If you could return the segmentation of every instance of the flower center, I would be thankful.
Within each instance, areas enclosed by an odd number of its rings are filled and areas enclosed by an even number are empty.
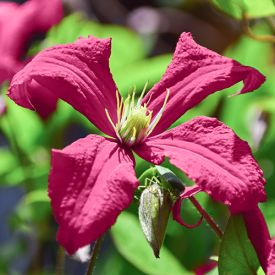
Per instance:
[[[124,100],[119,97],[118,91],[116,92],[117,104],[117,121],[116,126],[113,122],[111,118],[107,109],[105,109],[106,114],[111,124],[115,131],[117,137],[121,142],[130,146],[137,144],[144,140],[153,130],[159,121],[164,111],[169,95],[169,91],[167,88],[167,93],[162,107],[160,110],[152,120],[152,111],[147,109],[147,103],[140,105],[147,86],[147,82],[137,102],[135,102],[135,91]]]

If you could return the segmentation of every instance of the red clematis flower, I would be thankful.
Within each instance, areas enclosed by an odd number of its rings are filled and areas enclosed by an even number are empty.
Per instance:
[[[24,66],[24,61],[21,60],[29,41],[35,33],[45,32],[52,26],[60,21],[63,15],[62,8],[62,0],[30,0],[21,5],[9,2],[0,2],[0,50],[1,54],[0,69],[0,83],[6,80],[11,80],[14,74]]]
[[[189,109],[196,105],[210,94],[228,87],[242,80],[244,85],[239,94],[247,93],[259,87],[264,81],[264,77],[256,70],[213,52],[196,44],[189,33],[183,33],[179,39],[173,59],[161,81],[152,88],[144,98],[140,97],[136,104],[132,95],[123,101],[118,92],[109,69],[109,59],[111,48],[110,39],[82,38],[71,44],[56,46],[45,50],[39,54],[22,70],[16,74],[12,81],[9,91],[9,97],[23,107],[35,110],[30,93],[32,85],[41,85],[44,90],[37,90],[36,100],[47,97],[52,100],[63,99],[85,116],[110,138],[93,135],[78,140],[62,150],[53,150],[49,183],[49,195],[56,220],[59,225],[57,239],[70,254],[95,240],[114,224],[119,213],[129,206],[138,183],[135,175],[133,151],[146,160],[154,164],[161,164],[166,157],[192,179],[200,190],[207,192],[215,199],[229,206],[235,213],[253,208],[260,201],[265,201],[264,181],[261,171],[253,157],[247,143],[236,136],[233,131],[215,118],[199,117],[168,131],[166,129]],[[46,108],[41,101],[40,108]]]

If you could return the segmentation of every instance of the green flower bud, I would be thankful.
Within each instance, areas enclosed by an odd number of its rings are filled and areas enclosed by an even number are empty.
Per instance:
[[[154,183],[146,188],[142,193],[140,198],[139,213],[139,220],[144,234],[147,241],[153,249],[154,254],[156,258],[159,258],[159,254],[165,235],[170,212],[173,202],[169,192],[161,187],[156,183]]]

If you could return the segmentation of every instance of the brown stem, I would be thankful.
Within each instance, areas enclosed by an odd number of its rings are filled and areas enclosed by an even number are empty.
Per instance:
[[[98,253],[99,251],[104,238],[104,235],[103,235],[97,239],[94,245],[91,257],[86,274],[87,275],[92,275],[95,268],[96,261],[98,256]]]
[[[246,13],[244,12],[243,11],[242,18],[242,23],[244,33],[251,38],[258,41],[269,42],[275,43],[275,36],[271,35],[258,35],[252,32],[249,25],[249,19]]]
[[[189,197],[190,201],[191,201],[198,211],[204,218],[206,221],[217,235],[220,239],[221,237],[222,239],[223,233],[214,220],[203,208],[197,200],[197,199],[193,197]]]

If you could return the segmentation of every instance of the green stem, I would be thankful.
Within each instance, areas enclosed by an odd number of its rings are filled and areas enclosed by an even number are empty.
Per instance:
[[[221,237],[222,239],[223,233],[214,220],[203,208],[198,201],[193,197],[191,197],[189,198],[192,203],[210,226],[220,239]]]
[[[56,275],[63,275],[64,273],[65,259],[65,255],[64,250],[60,245],[57,253],[56,271]]]
[[[102,235],[102,236],[98,238],[95,242],[92,253],[91,257],[86,274],[87,275],[92,275],[95,268],[95,266],[99,251],[104,238],[104,235]]]

